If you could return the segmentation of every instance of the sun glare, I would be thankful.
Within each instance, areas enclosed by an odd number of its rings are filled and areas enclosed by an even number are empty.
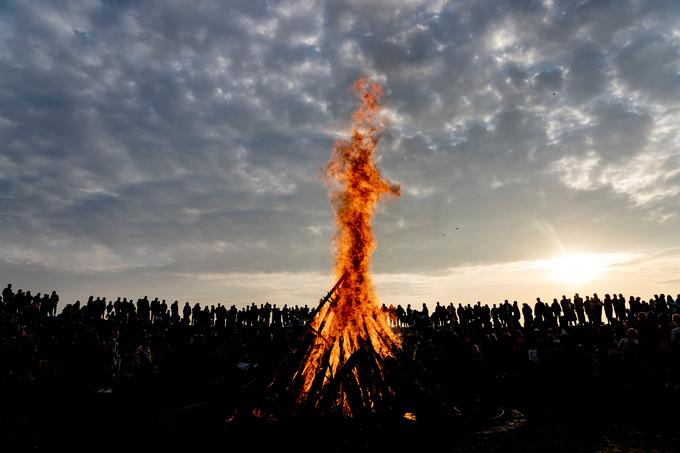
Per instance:
[[[606,259],[599,255],[595,254],[568,254],[550,260],[547,264],[551,275],[554,280],[564,283],[573,284],[581,284],[589,282],[600,276],[606,269],[608,264]]]

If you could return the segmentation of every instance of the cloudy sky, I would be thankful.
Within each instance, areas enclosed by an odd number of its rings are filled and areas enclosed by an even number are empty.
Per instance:
[[[375,220],[378,243],[373,268],[380,297],[386,303],[465,302],[559,297],[563,292],[621,292],[648,297],[657,292],[680,293],[680,3],[676,0],[627,0],[311,1],[19,1],[0,1],[0,279],[34,291],[58,290],[65,302],[93,295],[138,297],[145,295],[200,302],[313,304],[332,285],[333,216],[320,174],[334,143],[346,129],[355,101],[349,89],[359,74],[367,74],[384,84],[387,128],[381,141],[380,165],[387,178],[402,185],[402,197],[383,203]]]

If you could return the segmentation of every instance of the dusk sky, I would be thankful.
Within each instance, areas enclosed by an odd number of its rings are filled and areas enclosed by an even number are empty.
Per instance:
[[[362,73],[383,84],[386,127],[378,153],[384,177],[402,186],[402,196],[381,202],[374,223],[378,243],[372,268],[380,302],[408,304],[548,299],[573,292],[649,296],[680,291],[680,0],[406,1],[82,1],[0,1],[0,279],[33,292],[57,290],[63,303],[94,296],[153,297],[192,302],[314,304],[333,285],[333,214],[321,174],[336,140],[346,132],[356,102],[349,87]]]

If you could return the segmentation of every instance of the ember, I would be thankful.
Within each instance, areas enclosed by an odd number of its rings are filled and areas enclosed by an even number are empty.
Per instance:
[[[335,237],[336,251],[336,273],[339,278],[338,282],[321,304],[309,328],[314,333],[300,367],[293,377],[293,387],[301,390],[298,401],[316,407],[332,408],[350,416],[374,411],[376,404],[383,399],[388,388],[384,384],[384,359],[393,357],[399,346],[399,340],[388,324],[378,305],[369,274],[370,259],[375,246],[371,223],[377,202],[386,195],[400,195],[399,187],[383,179],[375,163],[375,153],[383,123],[380,116],[380,101],[383,95],[382,87],[361,77],[353,86],[354,92],[361,102],[353,115],[349,140],[340,140],[335,143],[331,159],[325,169],[338,229]]]

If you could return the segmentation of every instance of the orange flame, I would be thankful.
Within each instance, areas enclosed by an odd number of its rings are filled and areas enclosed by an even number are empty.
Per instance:
[[[371,281],[369,270],[371,256],[375,246],[371,223],[378,201],[386,195],[400,195],[400,188],[383,178],[375,163],[375,152],[383,125],[380,115],[380,101],[383,95],[383,89],[379,84],[370,82],[365,78],[361,78],[353,84],[353,91],[361,102],[353,114],[349,140],[340,140],[335,143],[331,159],[326,168],[326,178],[330,188],[330,195],[335,214],[338,230],[335,237],[336,251],[336,274],[345,278],[331,303],[324,305],[313,320],[311,326],[317,334],[312,347],[299,371],[303,382],[301,400],[305,400],[313,386],[322,388],[331,382],[354,352],[361,348],[370,348],[381,358],[391,357],[399,346],[399,340],[388,324],[385,314],[379,308]],[[347,395],[342,395],[342,387],[336,401],[346,414],[351,415]],[[353,379],[360,381],[358,370],[352,370]],[[381,397],[379,395],[367,395],[368,399]],[[357,382],[363,392],[366,387]]]

